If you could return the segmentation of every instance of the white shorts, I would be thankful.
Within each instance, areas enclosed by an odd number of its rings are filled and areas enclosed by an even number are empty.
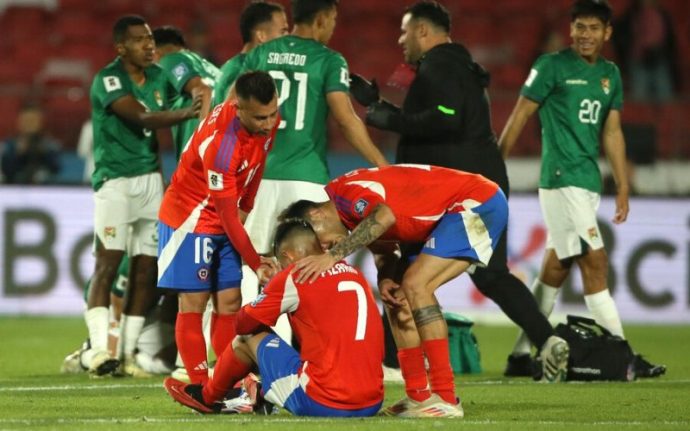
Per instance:
[[[95,210],[95,220],[94,227],[96,236],[107,250],[126,250],[130,256],[142,255],[157,256],[158,239],[157,226],[158,214],[163,194],[163,181],[160,173],[156,172],[128,178],[118,178],[106,181],[100,189],[94,194]]]
[[[604,245],[601,233],[598,225],[596,216],[600,201],[600,194],[578,187],[564,187],[555,189],[539,189],[539,198],[543,216],[547,229],[546,249],[554,249],[558,258],[562,260],[570,257],[582,255],[585,251],[584,244],[593,250],[601,249]]]
[[[319,202],[323,202],[329,199],[323,185],[304,181],[272,180],[263,179],[260,183],[255,200],[254,208],[249,214],[244,226],[257,252],[263,254],[271,252],[273,235],[278,223],[277,219],[281,212],[294,202],[303,199]]]

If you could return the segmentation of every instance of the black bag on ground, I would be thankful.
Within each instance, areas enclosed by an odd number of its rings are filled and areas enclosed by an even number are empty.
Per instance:
[[[577,316],[567,315],[567,324],[558,324],[555,329],[556,335],[564,339],[569,343],[570,351],[568,365],[567,380],[582,381],[606,380],[621,381],[631,381],[635,379],[634,354],[627,341],[617,336],[612,335],[607,329],[598,324],[593,319]]]

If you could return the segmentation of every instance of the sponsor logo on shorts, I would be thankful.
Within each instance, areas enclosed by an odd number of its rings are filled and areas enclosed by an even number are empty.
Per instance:
[[[426,248],[431,249],[435,249],[435,239],[436,238],[432,237],[428,239],[424,246]]]
[[[280,344],[280,340],[278,338],[274,338],[266,344],[266,347],[277,348],[278,348]]]
[[[209,276],[209,272],[208,268],[202,267],[197,272],[197,277],[198,277],[200,281],[207,281],[207,280]]]
[[[598,232],[596,228],[597,227],[592,227],[588,229],[588,235],[590,240],[593,240],[598,238],[599,236]]]
[[[359,216],[363,216],[363,214],[368,205],[368,201],[362,198],[357,201],[354,206],[354,210]]]
[[[104,238],[115,238],[116,236],[116,227],[112,226],[108,226],[104,228]]]

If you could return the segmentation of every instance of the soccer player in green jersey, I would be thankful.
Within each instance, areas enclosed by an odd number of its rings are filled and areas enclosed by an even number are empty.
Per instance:
[[[93,124],[95,170],[91,179],[95,192],[95,267],[85,316],[92,348],[83,356],[92,373],[99,376],[113,372],[124,358],[122,372],[129,375],[141,375],[133,359],[134,349],[144,321],[144,315],[155,299],[157,275],[157,216],[163,192],[155,129],[168,127],[199,115],[199,105],[176,110],[165,110],[171,88],[165,71],[153,63],[155,48],[151,30],[144,19],[138,16],[124,16],[114,24],[113,32],[114,46],[119,57],[96,74],[91,89],[92,120]],[[126,249],[131,259],[129,289],[124,302],[118,358],[112,358],[107,349],[109,318],[110,288],[117,274],[117,268]]]
[[[213,106],[217,105],[226,100],[231,86],[237,78],[243,67],[245,55],[256,46],[287,34],[288,30],[288,22],[283,6],[276,3],[260,1],[249,3],[241,13],[239,23],[242,40],[244,44],[240,53],[230,59],[221,66],[221,74],[216,84],[214,95]]]
[[[254,210],[249,214],[245,226],[258,253],[270,253],[270,238],[276,226],[278,215],[291,203],[300,199],[323,201],[327,199],[323,186],[330,180],[326,159],[327,147],[327,120],[329,113],[335,120],[348,142],[375,166],[387,166],[385,158],[371,140],[364,125],[353,109],[349,96],[349,73],[347,63],[341,54],[326,47],[335,29],[338,0],[292,0],[292,16],[294,23],[292,34],[259,45],[246,55],[243,70],[261,70],[269,72],[276,82],[282,118],[272,151],[268,156],[265,170],[257,195]],[[255,275],[246,268],[242,284],[243,300],[256,295],[257,284]],[[287,340],[285,333],[280,334]]]
[[[499,140],[504,159],[519,136],[528,118],[538,110],[542,128],[542,159],[539,195],[543,215],[548,232],[545,256],[541,272],[533,287],[542,311],[548,316],[552,311],[559,289],[570,272],[573,262],[579,266],[582,274],[586,305],[596,321],[618,336],[624,336],[619,313],[607,286],[608,260],[596,218],[601,192],[601,178],[597,163],[600,140],[609,159],[617,187],[616,210],[612,221],[616,224],[625,222],[629,209],[628,203],[629,187],[625,170],[625,143],[621,127],[620,112],[622,108],[623,94],[620,72],[616,65],[601,56],[601,50],[612,34],[611,18],[612,12],[607,0],[575,0],[571,12],[571,47],[555,53],[543,55],[537,60],[521,90],[521,94]],[[660,375],[666,370],[663,366],[653,366],[637,355],[636,370],[640,377]],[[522,333],[511,356],[516,357],[530,353],[529,342]]]
[[[152,30],[156,46],[156,53],[159,65],[168,72],[170,81],[175,91],[171,105],[173,109],[185,108],[193,105],[195,99],[201,99],[201,110],[198,118],[192,118],[171,127],[176,157],[178,161],[183,150],[199,124],[199,120],[204,118],[209,112],[212,105],[213,91],[216,80],[220,77],[220,70],[214,65],[202,57],[186,48],[186,44],[183,34],[178,28],[171,26],[164,26]]]

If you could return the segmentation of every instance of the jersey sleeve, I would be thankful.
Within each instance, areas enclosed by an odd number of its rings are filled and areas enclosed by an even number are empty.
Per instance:
[[[326,191],[332,201],[334,201],[338,212],[349,220],[359,221],[368,216],[375,207],[381,203],[386,203],[382,195],[374,189],[382,186],[378,183],[374,183],[367,181],[350,181],[348,182],[333,182],[326,186]]]
[[[93,85],[93,94],[105,109],[116,100],[127,95],[132,94],[131,82],[122,75],[112,70],[105,70],[96,76]]]
[[[160,66],[165,69],[169,76],[170,82],[176,92],[183,93],[185,86],[189,80],[200,75],[188,57],[182,54],[176,53],[175,53],[164,56],[160,61]]]
[[[324,93],[339,91],[345,92],[349,92],[349,70],[348,65],[343,56],[337,53],[333,53],[326,61],[325,66]]]
[[[533,66],[521,90],[521,95],[537,103],[541,104],[551,92],[555,86],[555,74],[553,56],[548,54],[540,57]]]
[[[268,284],[254,301],[244,306],[244,311],[256,320],[268,326],[274,326],[280,314],[293,312],[297,310],[299,303],[299,299],[298,292],[293,277],[290,273],[293,267],[290,266],[272,278]]]
[[[612,98],[611,109],[621,111],[623,107],[623,99],[624,101],[623,92],[623,87],[622,80],[619,68],[614,65],[614,73],[612,89]]]
[[[233,157],[237,138],[229,131],[225,131],[221,128],[201,143],[198,150],[205,152],[199,155],[202,157],[204,173],[206,178],[209,191],[212,197],[240,199],[240,191],[237,185],[236,177],[237,165],[237,159]],[[205,142],[209,139],[209,143]]]

